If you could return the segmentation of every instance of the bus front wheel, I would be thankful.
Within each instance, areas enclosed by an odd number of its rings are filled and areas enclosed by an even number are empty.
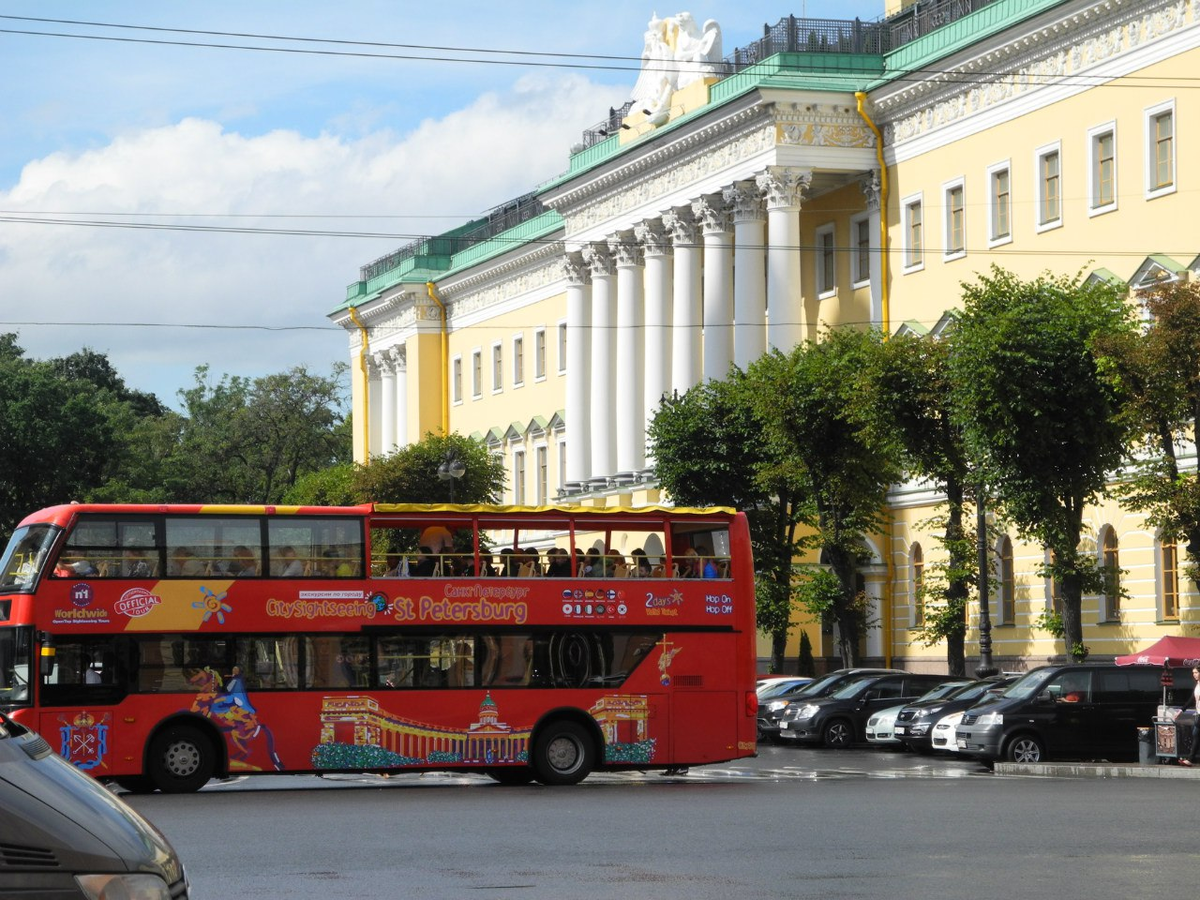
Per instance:
[[[175,725],[165,729],[155,736],[150,747],[148,765],[150,778],[162,793],[185,793],[198,791],[213,775],[216,764],[216,751],[210,739],[197,729],[184,725]]]
[[[534,748],[532,764],[537,780],[546,785],[567,785],[579,783],[589,774],[594,765],[595,749],[592,738],[582,725],[570,721],[556,721],[545,726],[538,735]]]

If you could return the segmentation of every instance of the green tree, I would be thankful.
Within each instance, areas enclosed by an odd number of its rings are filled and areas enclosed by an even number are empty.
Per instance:
[[[1112,380],[1103,378],[1094,348],[1102,336],[1119,334],[1133,326],[1120,291],[1110,286],[1046,274],[1027,282],[995,266],[990,275],[964,287],[964,312],[954,331],[951,369],[955,408],[961,417],[971,456],[981,461],[989,490],[1022,535],[1047,547],[1053,559],[1045,571],[1061,586],[1063,634],[1068,652],[1082,646],[1081,594],[1101,590],[1103,580],[1094,560],[1079,548],[1085,507],[1103,495],[1109,475],[1119,469],[1129,428],[1120,421],[1122,395]]]
[[[492,456],[485,443],[454,433],[444,436],[428,433],[423,440],[400,449],[387,456],[374,459],[368,465],[355,467],[351,483],[353,499],[358,502],[427,503],[450,503],[452,489],[455,503],[499,503],[504,486],[505,472],[503,461]],[[448,460],[458,460],[464,465],[463,477],[451,483],[438,477],[439,467]]]
[[[725,381],[707,381],[663,402],[648,427],[647,438],[658,481],[675,503],[687,506],[729,506],[746,512],[752,541],[756,572],[756,619],[759,629],[772,639],[771,671],[782,670],[793,604],[792,561],[800,549],[801,528],[812,520],[805,477],[790,461],[778,455],[762,440],[763,426],[750,401],[745,375],[736,368]]]
[[[782,467],[804,477],[815,512],[816,540],[821,548],[821,558],[836,578],[838,591],[831,598],[823,579],[809,579],[809,589],[802,584],[801,595],[815,613],[829,601],[827,613],[836,621],[843,665],[857,664],[860,640],[869,626],[866,600],[859,588],[859,569],[864,553],[864,535],[880,530],[887,489],[901,476],[899,447],[887,429],[879,428],[874,412],[879,406],[868,373],[874,370],[881,340],[877,333],[842,329],[830,331],[822,341],[799,345],[786,355],[775,350],[752,364],[747,375],[748,397],[764,429],[763,436]]]
[[[194,387],[179,393],[184,403],[186,420],[173,464],[173,500],[199,502],[279,503],[301,476],[350,459],[350,445],[342,426],[344,402],[344,366],[338,365],[330,377],[315,375],[302,366],[256,379],[223,376],[215,383],[210,382],[207,365],[196,369]]]
[[[910,474],[931,481],[946,498],[944,514],[938,522],[947,559],[929,572],[939,577],[926,579],[922,601],[925,613],[918,632],[927,647],[945,640],[949,675],[966,675],[965,644],[967,603],[977,575],[977,550],[964,526],[967,486],[971,473],[962,427],[953,414],[950,365],[950,342],[901,334],[885,343],[877,357],[878,367],[870,373],[878,388],[880,426],[894,429],[903,447],[905,466]]]
[[[1116,489],[1133,508],[1147,513],[1146,524],[1160,530],[1163,541],[1183,540],[1186,544],[1190,578],[1200,587],[1200,482],[1195,468],[1181,469],[1179,451],[1200,436],[1200,284],[1180,283],[1163,286],[1140,297],[1148,318],[1144,330],[1127,330],[1105,337],[1100,346],[1107,376],[1128,399],[1124,414],[1134,437],[1131,456],[1136,475]]]

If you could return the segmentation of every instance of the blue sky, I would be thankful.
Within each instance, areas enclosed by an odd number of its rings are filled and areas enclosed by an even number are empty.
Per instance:
[[[883,0],[698,2],[669,8],[643,2],[412,3],[353,0],[338,4],[300,0],[216,0],[190,4],[143,0],[0,0],[0,78],[9,86],[0,102],[0,332],[15,332],[32,358],[65,355],[85,347],[106,353],[130,386],[155,393],[172,406],[202,364],[214,375],[260,376],[302,364],[319,373],[349,358],[347,336],[326,319],[362,265],[422,234],[439,233],[565,171],[571,142],[626,99],[636,79],[643,32],[650,17],[684,11],[722,25],[724,53],[749,43],[785,15],[873,20],[883,15]],[[566,68],[527,64],[564,61],[528,53],[585,54],[619,59],[583,59]],[[263,235],[262,229],[339,231],[345,236]],[[454,58],[459,62],[353,56],[347,53]],[[272,47],[273,51],[224,49],[188,43]],[[256,233],[214,233],[212,227],[253,229]],[[479,62],[484,58],[518,61],[518,66]],[[411,45],[381,47],[331,41]],[[165,223],[199,230],[163,230]]]

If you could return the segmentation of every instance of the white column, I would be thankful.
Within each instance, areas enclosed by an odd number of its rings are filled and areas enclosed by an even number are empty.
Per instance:
[[[764,242],[765,234],[765,216],[760,191],[754,182],[745,181],[736,183],[724,191],[724,198],[733,210],[734,231],[734,363],[744,371],[750,363],[762,356],[766,347],[766,295]]]
[[[389,349],[373,355],[373,361],[379,369],[381,381],[380,410],[380,453],[385,456],[394,452],[395,448],[396,394],[396,379]]]
[[[704,330],[703,375],[706,380],[722,380],[726,378],[733,359],[732,270],[733,266],[729,213],[720,195],[705,195],[693,203],[693,212],[703,226],[704,259],[703,308]]]
[[[616,470],[616,416],[614,374],[613,369],[616,352],[615,318],[616,288],[613,261],[605,245],[591,244],[583,247],[583,258],[590,269],[592,281],[591,354],[591,370],[588,388],[591,401],[591,471],[589,481],[593,487],[603,487]]]
[[[392,350],[396,385],[395,440],[395,448],[405,448],[408,444],[408,412],[409,406],[408,397],[407,359],[406,348],[398,347]]]
[[[643,396],[644,340],[642,329],[644,308],[644,272],[642,248],[636,242],[632,232],[624,232],[608,240],[609,253],[615,258],[617,269],[616,387],[617,471],[620,481],[632,481],[645,466],[645,422]]]
[[[591,285],[590,272],[580,252],[568,253],[564,263],[564,273],[567,281],[566,392],[566,417],[568,432],[566,471],[566,484],[562,486],[569,494],[582,491],[591,474],[591,420],[590,369],[592,332],[591,327]]]
[[[799,217],[802,195],[812,181],[812,171],[770,166],[767,172],[756,177],[758,185],[765,195],[768,213],[767,289],[769,348],[788,352],[806,337],[801,287],[801,266]]]
[[[881,190],[879,170],[875,169],[860,183],[865,199],[865,205],[870,214],[869,221],[870,243],[869,266],[871,323],[873,328],[881,328],[883,324],[882,297],[883,287],[883,257],[881,227]]]
[[[671,210],[663,215],[663,223],[672,242],[674,251],[671,344],[671,390],[682,394],[699,382],[702,358],[702,332],[701,251],[698,241],[697,225],[690,207]]]
[[[658,220],[650,220],[635,226],[635,235],[643,246],[645,258],[644,372],[643,412],[647,425],[660,405],[663,395],[669,391],[671,382],[672,348],[669,336],[671,317],[672,256],[671,245],[662,222]]]
[[[368,354],[366,358],[367,369],[368,397],[367,426],[369,454],[373,460],[382,454],[382,433],[380,412],[382,405],[382,387],[380,367],[373,354]]]

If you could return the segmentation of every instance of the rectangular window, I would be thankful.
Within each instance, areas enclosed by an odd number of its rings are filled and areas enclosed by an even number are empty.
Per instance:
[[[557,329],[557,338],[558,370],[559,374],[565,373],[567,366],[567,326],[565,322],[559,322]]]
[[[830,225],[818,229],[816,233],[817,253],[817,280],[819,297],[827,297],[836,292],[836,271],[835,267],[834,226]]]
[[[1059,144],[1038,150],[1037,161],[1038,183],[1037,216],[1038,230],[1043,230],[1061,225],[1062,212],[1061,207],[1061,162]]]
[[[524,451],[514,451],[513,456],[513,501],[514,505],[523,505],[525,502],[525,455]]]
[[[1177,545],[1173,542],[1161,544],[1162,615],[1164,620],[1179,620],[1179,593],[1178,560]]]
[[[493,381],[492,388],[493,392],[500,392],[503,388],[503,369],[502,346],[499,342],[492,346],[492,377]]]
[[[545,445],[536,447],[536,476],[537,480],[536,489],[536,502],[538,506],[546,505],[548,498],[548,449]]]
[[[944,257],[948,259],[957,258],[965,255],[965,228],[964,185],[961,179],[954,183],[949,184],[944,187],[945,207]]]
[[[472,396],[477,399],[481,397],[482,391],[482,355],[481,350],[476,349],[472,355]]]
[[[558,489],[561,494],[567,482],[566,472],[567,468],[567,445],[565,441],[558,441]]]
[[[1148,199],[1175,191],[1176,173],[1174,138],[1175,134],[1174,121],[1175,104],[1172,100],[1146,110],[1147,150],[1146,168],[1147,178],[1146,190]]]
[[[923,228],[922,199],[918,196],[917,198],[907,199],[903,202],[904,226],[904,264],[906,269],[915,270],[923,267]]]
[[[852,280],[856,288],[870,282],[870,273],[871,227],[870,216],[851,220],[851,230],[853,238],[852,273]]]
[[[535,380],[541,380],[545,378],[546,374],[546,337],[545,328],[535,331],[535,357],[534,362],[535,370],[534,372]]]
[[[1011,202],[1010,169],[1008,161],[989,168],[989,242],[991,246],[1012,241],[1011,224]]]
[[[523,337],[516,337],[513,341],[513,386],[521,386],[524,382],[524,368]]]
[[[454,358],[452,368],[452,398],[454,403],[461,403],[463,399],[462,388],[463,390],[463,367],[461,355]]]
[[[1109,123],[1089,131],[1090,181],[1089,213],[1094,215],[1116,209],[1115,123]]]

